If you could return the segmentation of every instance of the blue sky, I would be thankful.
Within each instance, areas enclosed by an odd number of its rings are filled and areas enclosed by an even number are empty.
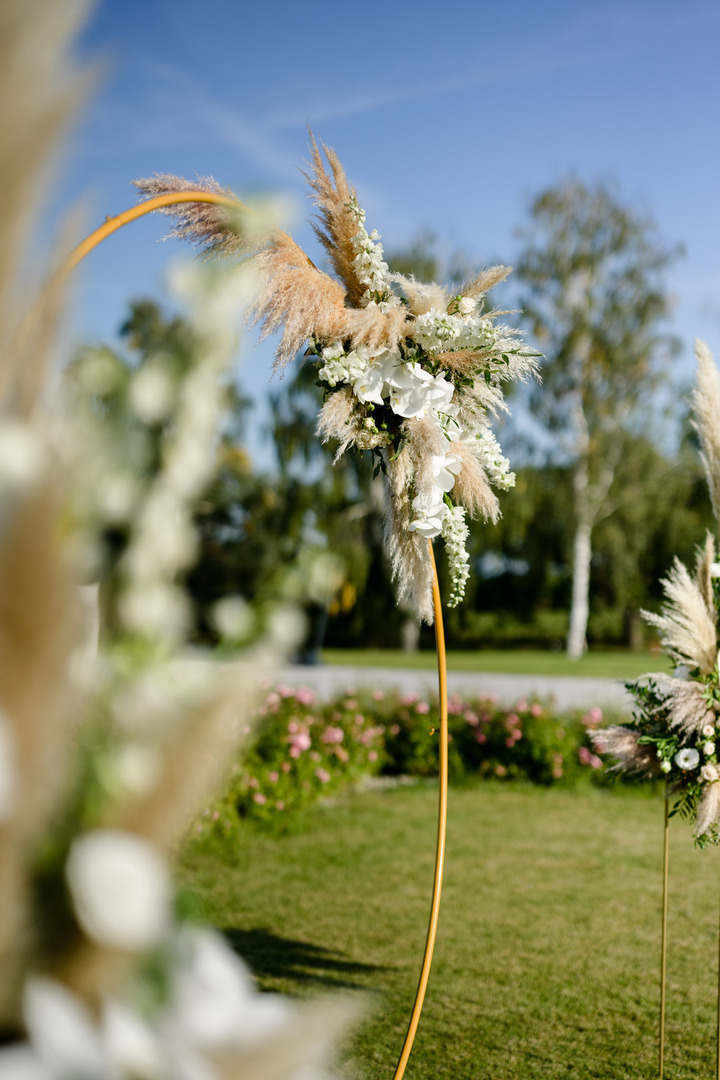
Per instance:
[[[496,259],[512,263],[531,194],[572,172],[584,179],[614,178],[624,199],[655,219],[666,242],[683,244],[687,253],[667,276],[676,303],[673,328],[686,344],[676,374],[691,378],[691,337],[702,336],[720,357],[720,246],[718,242],[718,196],[720,169],[720,5],[714,2],[516,2],[449,5],[418,0],[364,8],[319,0],[265,0],[251,5],[220,0],[105,0],[98,5],[81,40],[81,53],[103,61],[99,89],[74,134],[52,210],[82,201],[87,229],[135,202],[130,180],[157,171],[209,175],[242,192],[282,192],[294,199],[298,214],[291,230],[311,255],[317,250],[305,220],[310,212],[299,170],[307,160],[307,124],[338,152],[366,210],[368,226],[378,228],[388,250],[405,244],[430,227],[448,250],[462,247],[478,265]],[[160,219],[132,225],[93,254],[79,274],[71,330],[76,339],[112,339],[132,295],[162,295],[164,269],[180,249],[175,243],[160,244],[165,222]],[[254,395],[263,393],[271,361],[265,348],[243,361],[241,379]]]

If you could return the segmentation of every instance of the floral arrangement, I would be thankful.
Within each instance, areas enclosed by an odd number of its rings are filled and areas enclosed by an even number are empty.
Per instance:
[[[660,614],[642,612],[647,622],[659,630],[661,644],[675,666],[673,674],[649,674],[626,686],[636,701],[632,722],[595,733],[596,749],[615,757],[617,770],[645,776],[666,777],[675,803],[670,814],[680,814],[694,821],[694,836],[699,846],[720,842],[720,657],[718,653],[718,613],[720,609],[720,566],[713,537],[709,533],[703,546],[698,551],[694,575],[677,559],[663,583],[666,601]],[[694,426],[698,435],[715,517],[720,519],[720,376],[707,345],[697,340],[695,348],[697,363],[697,383],[691,399]]]
[[[367,232],[364,213],[335,153],[324,146],[329,172],[313,138],[311,171],[307,178],[319,212],[315,230],[337,277],[321,272],[287,234],[274,230],[267,234],[247,229],[247,214],[239,230],[225,209],[206,205],[177,205],[162,210],[178,219],[174,234],[198,243],[209,253],[250,255],[262,283],[254,304],[254,316],[265,334],[281,330],[276,367],[286,364],[301,348],[316,363],[325,398],[318,421],[319,436],[339,442],[336,460],[348,449],[371,451],[386,479],[386,540],[400,601],[429,623],[433,620],[431,558],[427,540],[441,535],[447,551],[452,583],[448,605],[460,603],[469,574],[467,514],[495,521],[500,511],[493,487],[506,491],[515,479],[492,431],[489,421],[505,408],[503,383],[528,377],[536,372],[537,355],[523,345],[518,331],[495,320],[506,312],[482,310],[486,293],[511,272],[501,265],[485,270],[456,292],[388,271],[378,231]],[[160,175],[135,182],[146,197],[198,187],[231,195],[212,180],[191,183],[175,176]]]
[[[190,309],[194,345],[186,370],[173,373],[159,355],[151,375],[134,374],[122,399],[130,411],[103,424],[107,394],[117,375],[102,349],[85,354],[71,393],[58,394],[52,369],[64,296],[64,253],[43,282],[28,274],[23,255],[33,250],[39,180],[88,80],[70,62],[82,7],[71,0],[6,0],[0,37],[0,170],[7,196],[0,204],[0,349],[0,881],[0,1075],[5,1080],[134,1080],[167,1077],[207,1080],[324,1077],[323,1052],[346,1009],[299,1009],[281,998],[257,994],[247,968],[220,934],[192,922],[175,891],[168,856],[235,752],[259,688],[260,672],[293,636],[289,612],[268,612],[262,636],[237,630],[248,619],[228,597],[217,621],[227,639],[255,638],[244,663],[223,666],[188,655],[189,602],[181,581],[197,550],[192,513],[213,472],[224,405],[223,381],[235,355],[229,316],[249,287],[246,270],[212,276],[195,266],[174,275],[175,297]],[[117,568],[116,632],[98,634],[96,587],[89,585],[108,569],[107,531],[121,524],[128,538]],[[159,448],[155,469],[135,469],[138,447],[151,441]]]
[[[269,689],[255,712],[252,742],[235,764],[226,791],[205,809],[193,827],[198,840],[208,833],[232,833],[239,815],[277,824],[287,820],[293,811],[378,777],[384,779],[435,776],[437,765],[433,732],[438,722],[437,702],[412,692],[349,689],[323,702],[310,688],[278,685]],[[456,779],[520,780],[545,785],[572,785],[585,776],[604,783],[603,763],[592,747],[591,733],[604,722],[601,708],[558,713],[550,703],[519,698],[510,708],[499,703],[495,694],[469,698],[455,693],[449,698],[450,774]]]

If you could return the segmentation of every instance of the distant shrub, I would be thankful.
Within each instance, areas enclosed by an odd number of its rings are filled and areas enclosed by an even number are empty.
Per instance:
[[[379,775],[425,777],[438,775],[438,702],[413,693],[349,690],[330,701],[321,703],[311,689],[279,686],[269,692],[258,712],[255,742],[234,769],[232,779],[220,802],[207,810],[198,828],[236,814],[269,820],[333,794],[365,778]],[[449,768],[451,779],[523,780],[542,785],[575,785],[583,775],[604,783],[603,763],[593,750],[587,733],[604,721],[600,708],[559,713],[547,702],[519,699],[511,709],[500,705],[494,695],[467,698],[452,694],[449,699]]]

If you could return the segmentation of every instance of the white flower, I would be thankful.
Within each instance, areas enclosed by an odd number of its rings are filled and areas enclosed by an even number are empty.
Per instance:
[[[23,1015],[32,1048],[35,1053],[38,1064],[45,1067],[47,1076],[61,1080],[72,1078],[99,1078],[107,1076],[107,1062],[100,1037],[87,1006],[68,989],[50,978],[35,976],[26,981],[23,996]]]
[[[470,575],[469,556],[465,546],[469,533],[465,518],[465,509],[455,505],[452,509],[448,508],[448,512],[443,523],[442,534],[447,553],[452,585],[450,595],[447,602],[449,607],[457,606],[464,597],[466,582]]]
[[[715,727],[714,723],[706,723],[702,729],[702,733],[704,737],[708,738],[712,738],[715,734]]]
[[[105,474],[99,487],[98,494],[98,509],[105,520],[113,524],[123,522],[130,519],[137,504],[139,495],[139,486],[135,478],[128,473],[115,472]]]
[[[449,509],[444,500],[442,491],[437,490],[427,495],[417,496],[412,503],[413,512],[415,516],[408,526],[408,531],[415,532],[430,540],[441,533],[442,526]]]
[[[709,741],[704,744],[703,749],[703,753],[707,756],[712,756],[715,752],[715,742]]]
[[[171,888],[168,871],[159,853],[143,839],[118,830],[97,830],[80,837],[73,844],[66,864],[65,873],[79,923],[90,938],[100,944],[120,949],[141,950],[158,943],[165,936],[169,922]]]
[[[671,762],[666,760],[662,760],[660,764],[660,768],[663,773],[669,773],[672,767]]]
[[[288,650],[298,645],[302,640],[307,630],[307,624],[304,614],[296,606],[289,604],[275,606],[268,620],[268,633],[274,644],[283,650]]]
[[[433,455],[431,462],[431,468],[434,486],[443,492],[450,492],[454,486],[456,477],[460,471],[461,465],[461,460],[457,455],[451,454]]]
[[[215,627],[222,637],[232,640],[241,640],[250,636],[255,628],[256,620],[255,612],[248,602],[240,595],[231,595],[222,598],[212,607],[212,620]]]
[[[174,978],[171,990],[171,1013],[168,1019],[168,1034],[173,1033],[201,1048],[252,1043],[271,1035],[285,1024],[289,1015],[288,1004],[275,995],[260,995],[255,992],[252,981],[243,963],[229,947],[221,936],[209,930],[185,927],[180,938],[184,959]]]
[[[390,392],[390,406],[397,415],[407,418],[423,416],[427,414],[427,406],[426,393],[428,387],[433,381],[433,376],[416,362],[410,364],[400,365],[393,372],[389,380]]]
[[[696,768],[699,763],[700,756],[697,750],[693,748],[683,748],[676,754],[674,759],[679,768],[686,771]]]
[[[382,405],[384,401],[383,394],[383,389],[385,385],[385,376],[382,364],[373,364],[353,383],[353,392],[360,402],[365,403],[371,402]]]
[[[475,299],[465,296],[460,296],[457,306],[459,314],[466,315],[473,311],[476,305]]]
[[[719,780],[719,775],[716,767],[712,764],[705,764],[700,770],[700,778],[707,782],[713,782]]]
[[[154,580],[126,588],[119,601],[119,612],[124,625],[127,630],[172,641],[181,639],[189,618],[188,600],[184,591],[176,586],[159,580]]]
[[[111,1000],[104,1004],[102,1014],[102,1026],[104,1046],[113,1065],[112,1076],[149,1078],[147,1080],[163,1080],[168,1074],[164,1043],[138,1014],[119,1001]]]
[[[720,578],[720,562],[714,562],[710,564],[710,578]]]
[[[167,418],[172,409],[176,399],[176,386],[166,371],[158,363],[149,363],[139,369],[132,379],[129,390],[129,403],[136,416],[145,424],[155,424]]]

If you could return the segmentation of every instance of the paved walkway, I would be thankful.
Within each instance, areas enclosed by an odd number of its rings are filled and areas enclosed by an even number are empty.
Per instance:
[[[473,694],[496,694],[503,704],[514,704],[518,699],[536,694],[543,698],[553,698],[559,708],[613,707],[629,711],[631,702],[621,682],[609,679],[593,678],[450,671],[448,675],[449,692],[467,692]],[[275,681],[293,687],[304,685],[310,687],[324,699],[349,688],[370,687],[374,689],[387,689],[396,688],[402,692],[417,691],[423,694],[437,690],[437,675],[433,670],[334,665],[289,665],[278,670]]]

